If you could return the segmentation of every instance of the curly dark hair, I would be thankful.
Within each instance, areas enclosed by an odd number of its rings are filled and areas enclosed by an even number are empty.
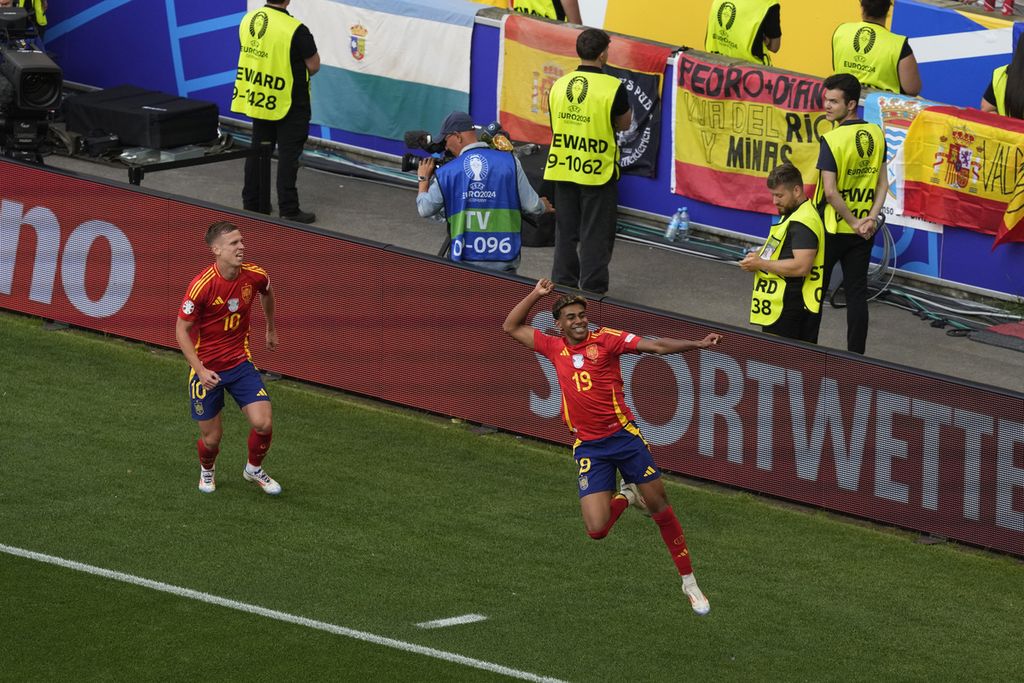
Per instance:
[[[555,320],[559,320],[561,311],[567,306],[577,304],[582,305],[585,311],[587,306],[587,301],[583,296],[577,295],[565,295],[556,300],[552,307],[552,313]]]

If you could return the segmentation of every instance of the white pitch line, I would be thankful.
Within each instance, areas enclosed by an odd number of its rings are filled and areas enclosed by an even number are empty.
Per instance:
[[[198,591],[53,556],[6,545],[0,543],[0,552],[19,557],[53,565],[194,600],[309,628],[361,641],[491,672],[517,679],[545,683],[566,683],[561,680],[511,668],[506,666],[345,627],[229,599]]]
[[[466,614],[466,615],[423,622],[416,624],[417,627],[424,629],[432,629],[478,622],[486,620],[487,616],[476,614]]]

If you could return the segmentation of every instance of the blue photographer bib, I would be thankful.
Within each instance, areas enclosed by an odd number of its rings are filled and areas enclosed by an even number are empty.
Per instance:
[[[445,203],[451,239],[450,255],[453,261],[512,261],[518,257],[521,249],[521,216],[514,157],[510,153],[487,148],[474,148],[465,151],[458,157],[439,168],[436,175]]]

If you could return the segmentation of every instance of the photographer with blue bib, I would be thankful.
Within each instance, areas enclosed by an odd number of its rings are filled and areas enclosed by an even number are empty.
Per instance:
[[[417,207],[420,217],[436,216],[443,210],[448,222],[450,241],[447,255],[452,261],[471,264],[491,270],[515,273],[520,263],[522,214],[538,215],[553,210],[546,198],[539,197],[530,184],[519,161],[512,152],[495,149],[480,140],[475,125],[468,113],[455,111],[443,121],[438,139],[453,158],[439,166],[435,157],[427,157],[419,161]]]

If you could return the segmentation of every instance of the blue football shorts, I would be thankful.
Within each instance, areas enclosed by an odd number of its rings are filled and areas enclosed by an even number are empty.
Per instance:
[[[192,419],[197,421],[208,420],[218,416],[224,405],[224,393],[226,389],[240,408],[257,401],[271,401],[258,371],[250,361],[245,361],[230,369],[216,372],[220,377],[220,383],[212,389],[208,390],[203,386],[194,370],[190,370],[188,383],[191,415]]]
[[[577,441],[572,452],[578,468],[578,493],[580,498],[593,493],[617,490],[616,469],[620,472],[625,482],[638,484],[645,483],[658,479],[661,475],[660,469],[656,466],[647,444],[634,424],[629,423],[626,427],[607,437],[590,441]]]

